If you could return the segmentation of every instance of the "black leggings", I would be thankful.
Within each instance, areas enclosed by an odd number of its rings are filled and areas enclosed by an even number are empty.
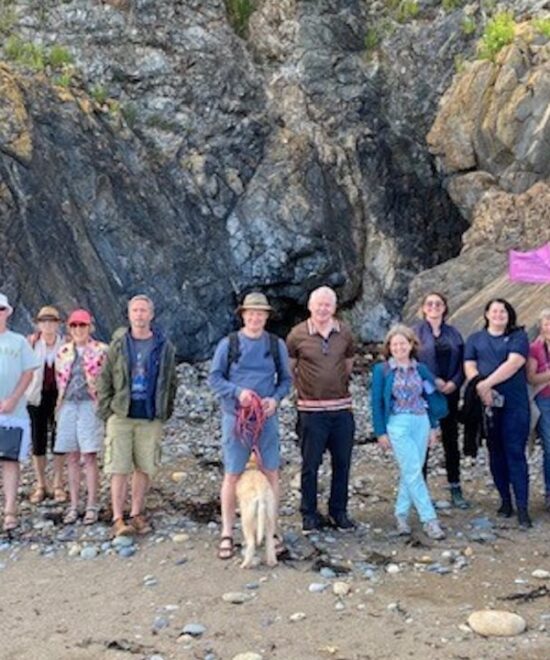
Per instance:
[[[451,394],[446,396],[449,410],[448,414],[445,418],[440,420],[440,422],[445,459],[445,464],[448,483],[457,485],[460,481],[460,453],[458,443],[458,422],[457,418],[459,398],[459,392],[456,391]],[[427,478],[427,474],[429,450],[426,455],[426,459],[423,470],[424,477]]]
[[[55,410],[57,398],[57,390],[42,392],[42,398],[39,406],[27,405],[31,421],[33,456],[45,456],[47,451],[47,446],[48,432],[51,431],[51,450],[53,451],[55,440]]]

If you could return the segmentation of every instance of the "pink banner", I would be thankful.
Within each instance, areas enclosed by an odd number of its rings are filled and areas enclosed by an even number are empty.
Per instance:
[[[547,244],[535,250],[524,252],[520,252],[512,250],[509,251],[509,267],[508,272],[510,280],[518,282],[524,282],[540,284],[550,282],[550,243]]]

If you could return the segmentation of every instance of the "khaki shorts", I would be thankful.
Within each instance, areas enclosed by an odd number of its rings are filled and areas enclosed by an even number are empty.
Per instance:
[[[105,445],[104,466],[106,474],[123,474],[127,475],[137,469],[150,476],[154,475],[160,463],[161,453],[161,442],[163,430],[161,421],[155,420],[132,419],[115,415],[111,415],[107,421]]]

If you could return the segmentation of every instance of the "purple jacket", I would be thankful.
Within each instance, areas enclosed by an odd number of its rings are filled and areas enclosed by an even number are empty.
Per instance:
[[[441,376],[444,380],[451,380],[459,389],[464,380],[463,362],[464,344],[463,338],[458,330],[450,325],[443,323],[441,327],[441,335],[446,338],[451,350],[448,373]],[[438,372],[436,360],[435,341],[431,326],[426,320],[412,326],[420,341],[420,349],[418,353],[418,360],[426,364],[432,373],[437,374]]]

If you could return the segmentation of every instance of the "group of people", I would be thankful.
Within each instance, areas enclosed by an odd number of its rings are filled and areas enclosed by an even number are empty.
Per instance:
[[[104,468],[110,479],[114,535],[146,534],[151,528],[144,514],[146,493],[160,460],[162,425],[171,415],[177,385],[174,346],[153,323],[155,305],[146,295],[134,296],[128,303],[128,326],[116,331],[109,346],[93,338],[93,318],[86,309],[75,309],[67,318],[67,337],[61,334],[62,317],[54,306],[42,307],[36,317],[36,331],[27,338],[8,329],[7,321],[13,310],[6,296],[0,293],[0,460],[3,474],[4,506],[3,530],[11,533],[17,526],[17,493],[21,461],[27,457],[31,443],[37,484],[29,499],[35,505],[52,496],[57,503],[68,502],[63,521],[67,524],[75,524],[80,516],[81,465],[84,467],[86,492],[83,524],[91,525],[98,521],[98,486],[99,482],[98,453],[104,448]],[[46,456],[49,436],[53,453],[53,483],[51,489],[47,483]],[[131,482],[131,509],[127,520],[124,514],[130,478]],[[65,459],[67,463],[68,498],[63,481]]]
[[[38,504],[51,495],[58,503],[67,501],[62,468],[67,460],[69,497],[64,522],[71,525],[78,520],[82,464],[85,472],[86,496],[83,524],[97,522],[98,452],[104,447],[104,469],[110,477],[114,535],[147,533],[151,527],[145,515],[145,495],[160,460],[162,425],[172,412],[176,388],[174,347],[154,323],[154,303],[145,295],[134,296],[128,303],[128,326],[116,331],[109,346],[93,339],[93,320],[87,309],[74,310],[67,319],[68,337],[60,335],[61,317],[55,306],[42,307],[36,318],[36,332],[28,338],[10,331],[7,324],[12,309],[5,295],[0,294],[0,449],[5,503],[3,529],[11,532],[17,525],[17,493],[20,461],[26,456],[31,441],[37,483],[30,500]],[[411,328],[398,323],[387,333],[382,350],[383,359],[372,370],[372,421],[380,448],[392,451],[400,473],[395,512],[397,533],[411,534],[409,514],[414,505],[426,534],[433,539],[445,538],[427,486],[427,458],[430,445],[442,440],[452,505],[464,509],[470,507],[461,490],[458,433],[459,414],[487,440],[491,472],[501,500],[498,514],[510,518],[516,509],[520,527],[530,528],[526,447],[530,429],[531,392],[543,448],[546,507],[550,509],[550,309],[541,312],[539,336],[530,344],[512,306],[504,299],[489,300],[484,311],[484,327],[464,340],[458,330],[447,323],[448,304],[441,292],[429,292],[420,303],[420,321]],[[209,385],[220,398],[224,474],[221,487],[222,528],[217,557],[228,560],[234,553],[233,529],[236,513],[236,486],[252,452],[279,499],[280,438],[277,408],[294,383],[298,415],[297,428],[302,458],[300,510],[304,535],[330,525],[346,533],[356,527],[348,512],[348,487],[355,428],[349,387],[356,347],[350,328],[336,317],[337,295],[325,285],[309,294],[308,318],[294,327],[285,341],[265,331],[272,307],[262,293],[249,293],[237,310],[243,326],[219,342],[210,367]],[[326,517],[318,508],[318,472],[326,450],[331,458],[331,483]],[[47,437],[52,437],[53,488],[46,481]],[[20,443],[14,456],[3,450],[18,430]],[[130,479],[132,504],[127,518],[124,514]],[[280,530],[276,530],[276,550],[285,551]],[[458,411],[464,382],[464,406]]]

